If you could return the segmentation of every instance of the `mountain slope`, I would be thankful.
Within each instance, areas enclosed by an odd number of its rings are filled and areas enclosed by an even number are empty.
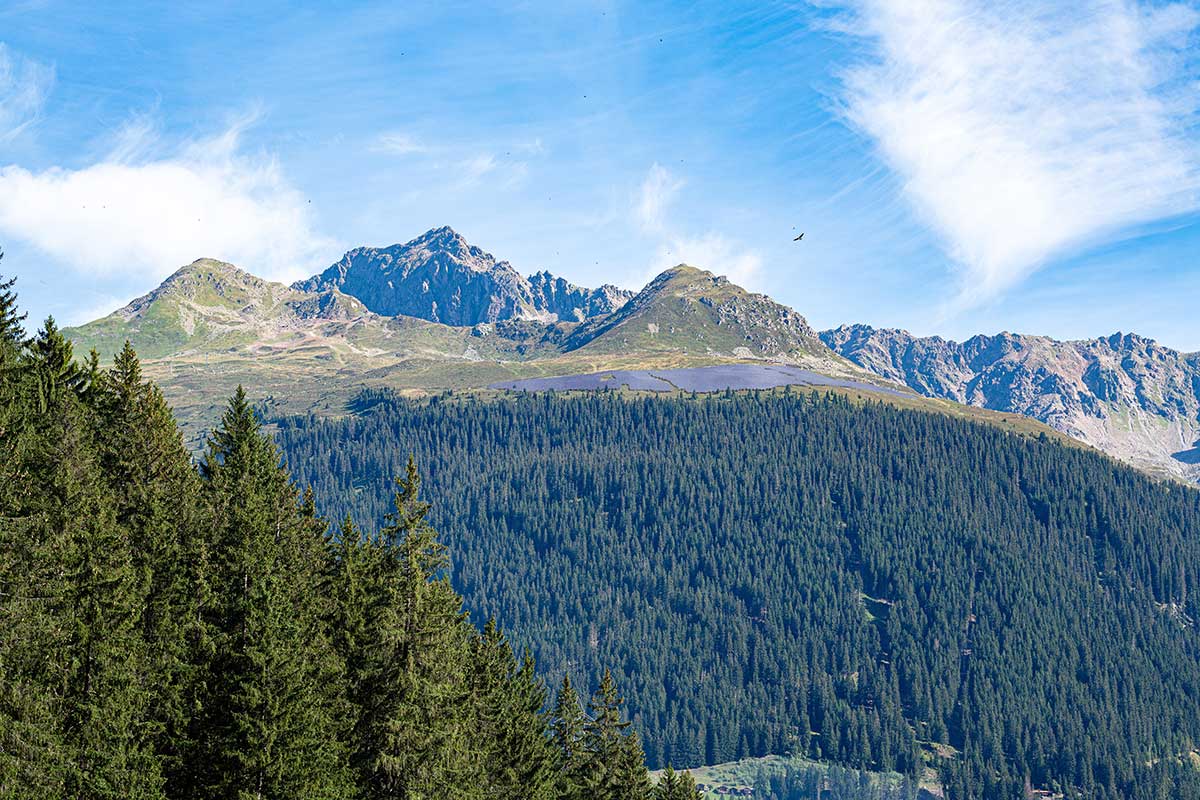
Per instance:
[[[294,288],[310,292],[337,289],[359,298],[370,311],[387,316],[406,315],[458,327],[511,319],[544,321],[574,321],[614,311],[630,294],[611,285],[589,291],[543,272],[528,280],[509,264],[470,244],[448,226],[430,231],[405,244],[381,248],[364,247],[352,250],[321,274],[294,284]]]
[[[574,681],[613,664],[652,765],[691,766],[776,751],[878,769],[918,772],[924,762],[938,767],[953,799],[1032,797],[1022,786],[1091,798],[1136,797],[1166,779],[1151,768],[1179,765],[1196,781],[1186,758],[1200,740],[1200,628],[1200,493],[1148,478],[1084,448],[1060,446],[1053,436],[1023,438],[938,415],[791,391],[733,396],[520,395],[484,401],[473,396],[414,401],[379,393],[363,412],[334,420],[306,417],[279,421],[278,442],[302,485],[313,485],[328,517],[379,521],[390,509],[392,477],[414,453],[437,500],[431,516],[451,547],[452,577],[473,615],[521,632],[552,686],[569,670]]]
[[[215,350],[256,342],[287,341],[333,322],[337,327],[357,318],[382,328],[387,322],[373,317],[358,300],[334,290],[308,294],[251,275],[230,264],[210,259],[200,259],[174,272],[156,289],[107,316],[72,330],[77,339],[107,356],[118,351],[126,338],[137,341],[143,357],[153,358],[200,348]]]
[[[881,380],[824,347],[800,314],[691,266],[666,271],[626,304],[628,293],[606,287],[589,292],[543,272],[527,280],[444,227],[404,246],[400,262],[382,251],[356,250],[367,266],[360,270],[354,258],[323,276],[289,287],[257,278],[232,265],[204,258],[177,271],[155,290],[105,318],[65,331],[82,354],[93,348],[109,359],[128,338],[143,358],[147,374],[159,382],[194,441],[238,383],[260,387],[274,413],[341,412],[360,389],[377,387],[423,391],[478,389],[506,381],[597,372],[610,369],[674,369],[772,360],[866,385]],[[406,292],[390,292],[383,300],[429,302],[414,311],[438,315],[434,292],[413,295],[413,281],[435,278],[441,296],[475,299],[454,307],[460,319],[501,317],[492,322],[453,326],[405,315],[388,316],[370,311],[366,302],[341,290],[371,293],[360,281],[369,278],[402,283]],[[579,322],[543,321],[570,312],[597,314],[619,303],[623,308]],[[520,319],[525,312],[541,319]]]
[[[1062,342],[1045,337],[1004,333],[994,336],[977,336],[960,343],[935,337],[916,337],[905,331],[854,325],[821,332],[821,340],[838,353],[882,377],[904,384],[925,395],[1000,411],[1025,414],[1140,467],[1161,474],[1195,480],[1200,474],[1200,355],[1181,353],[1134,334],[1116,334],[1107,338]]]
[[[564,350],[581,353],[634,353],[719,357],[734,359],[762,359],[803,366],[830,375],[859,374],[863,371],[831,352],[800,314],[764,295],[748,292],[727,279],[689,265],[679,265],[660,274],[622,307],[608,316],[590,319],[574,329],[564,342]]]
[[[202,258],[170,275],[158,288],[108,316],[64,332],[80,354],[95,348],[106,362],[129,339],[142,358],[146,374],[159,382],[192,440],[211,422],[238,384],[256,387],[276,411],[343,410],[347,399],[365,386],[387,385],[399,388],[478,385],[515,375],[505,364],[557,352],[542,325],[531,331],[515,321],[501,325],[513,338],[406,317],[388,318],[368,311],[360,301],[335,289],[308,292],[258,278],[230,264]]]

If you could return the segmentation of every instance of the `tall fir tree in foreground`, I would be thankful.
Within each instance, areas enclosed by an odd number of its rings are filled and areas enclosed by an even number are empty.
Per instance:
[[[420,497],[420,478],[411,459],[405,477],[398,481],[393,514],[371,544],[369,584],[366,590],[367,624],[355,649],[344,657],[357,669],[349,679],[355,688],[359,717],[352,757],[362,781],[376,798],[428,798],[446,796],[472,796],[480,790],[473,780],[472,738],[475,734],[467,680],[470,652],[470,632],[459,598],[444,575],[448,565],[445,548],[426,519],[429,507]]]
[[[4,360],[11,366],[0,372],[0,398],[4,399],[0,434],[0,582],[0,795],[17,797],[150,798],[162,796],[161,777],[153,747],[148,709],[155,698],[143,680],[144,650],[138,626],[146,600],[134,568],[134,544],[117,519],[113,498],[104,488],[94,418],[84,400],[90,388],[71,358],[71,348],[50,319],[33,342],[23,342],[8,323],[17,318],[10,306],[2,314]]]
[[[628,730],[631,723],[623,718],[622,708],[624,704],[610,671],[605,669],[598,687],[588,705],[589,717],[584,727],[585,771],[586,796],[603,800],[643,800],[649,793],[649,782],[643,770],[638,771],[635,766],[645,761],[636,733]]]
[[[547,695],[529,656],[518,662],[509,643],[492,619],[475,639],[472,651],[472,690],[480,742],[478,750],[485,797],[518,800],[551,800],[553,793],[554,766],[551,745],[545,734],[546,722],[542,714]]]
[[[519,661],[496,624],[478,632],[470,623],[450,582],[447,550],[429,524],[415,462],[398,482],[393,515],[380,531],[364,535],[350,518],[331,536],[310,489],[300,495],[239,386],[197,465],[192,464],[162,393],[144,377],[136,354],[128,342],[107,369],[94,351],[81,367],[70,343],[51,318],[31,341],[24,336],[11,282],[0,279],[0,797],[22,800],[208,800],[495,798],[553,800],[558,762],[543,709],[547,695],[529,655]],[[630,781],[645,781],[644,767]]]
[[[212,650],[209,662],[201,667],[206,690],[201,717],[193,729],[199,743],[192,753],[196,789],[209,796],[231,798],[352,797],[350,773],[339,738],[348,709],[343,698],[343,670],[316,604],[323,583],[325,543],[320,533],[301,515],[297,494],[271,440],[264,435],[243,389],[239,386],[211,439],[201,464],[205,512],[209,515],[211,571],[207,581],[211,602],[205,621]]]

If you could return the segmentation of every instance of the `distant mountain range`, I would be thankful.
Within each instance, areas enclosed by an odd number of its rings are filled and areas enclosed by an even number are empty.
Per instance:
[[[1115,334],[1106,338],[1064,342],[1041,336],[1002,333],[994,336],[977,336],[960,343],[936,337],[916,337],[903,330],[877,329],[864,325],[848,325],[821,333],[821,339],[831,349],[878,375],[906,385],[924,395],[995,410],[1023,414],[1151,472],[1196,480],[1200,474],[1200,354],[1183,354],[1135,334]]]
[[[725,279],[684,264],[667,270],[636,294],[609,286],[588,290],[542,271],[529,278],[442,227],[400,246],[355,249],[323,273],[289,286],[260,279],[228,263],[203,258],[176,271],[155,290],[102,319],[66,331],[82,353],[94,348],[107,359],[129,339],[142,357],[147,373],[160,383],[193,438],[217,417],[221,405],[239,383],[255,389],[274,413],[344,413],[348,400],[364,388],[381,387],[417,392],[482,388],[507,380],[633,368],[682,368],[753,361],[773,361],[858,381],[882,381],[826,347],[802,316],[762,295],[748,292]]]
[[[974,416],[998,423],[1021,414],[1156,474],[1200,480],[1200,355],[1179,353],[1132,334],[1074,343],[1023,335],[978,336],[961,343],[854,324],[817,333],[798,312],[701,269],[683,265],[667,270],[636,294],[610,285],[589,290],[542,271],[527,277],[443,226],[404,244],[352,250],[322,273],[288,286],[263,280],[226,263],[203,258],[177,271],[155,290],[106,317],[67,331],[79,347],[110,355],[131,340],[193,434],[213,420],[221,403],[239,381],[265,394],[265,404],[279,413],[342,413],[350,396],[372,385],[417,392],[481,388],[504,381],[625,369],[667,369],[743,363],[782,363],[851,382],[907,387],[921,396],[999,413]]]

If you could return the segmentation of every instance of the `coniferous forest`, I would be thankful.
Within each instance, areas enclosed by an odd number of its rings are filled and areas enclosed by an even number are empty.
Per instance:
[[[619,393],[503,397],[443,396],[420,402],[373,391],[360,397],[356,417],[280,419],[277,438],[295,475],[314,486],[332,514],[375,520],[388,510],[387,479],[414,453],[439,501],[431,516],[446,537],[453,581],[474,615],[501,620],[534,655],[545,679],[595,674],[606,664],[623,686],[650,765],[695,766],[772,753],[791,753],[855,768],[919,775],[925,762],[937,766],[952,798],[1016,798],[1038,789],[1082,798],[1200,797],[1195,755],[1200,729],[1200,492],[1154,481],[1093,452],[938,415],[799,391],[643,398]]]
[[[638,737],[628,725],[617,683],[603,670],[589,699],[566,680],[551,699],[529,654],[516,651],[496,624],[474,627],[448,578],[447,550],[432,527],[415,464],[400,469],[389,512],[379,526],[361,529],[349,518],[332,527],[317,515],[318,497],[298,490],[240,388],[217,425],[197,465],[189,454],[161,392],[145,379],[129,346],[106,367],[94,355],[79,364],[52,319],[26,340],[10,282],[0,282],[0,798],[108,798],[545,798],[679,799],[698,797],[688,779],[652,789]]]

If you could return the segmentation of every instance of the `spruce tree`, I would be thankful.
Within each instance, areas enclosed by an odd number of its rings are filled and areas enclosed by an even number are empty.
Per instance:
[[[12,408],[22,409],[3,431],[3,446],[11,456],[0,469],[17,482],[11,491],[1,491],[0,587],[6,600],[0,606],[0,715],[0,794],[13,797],[161,797],[161,782],[145,712],[153,697],[144,683],[145,657],[137,626],[144,598],[136,576],[129,533],[119,524],[97,460],[92,413],[61,378],[71,373],[70,350],[48,323],[41,351],[33,353],[23,375],[37,392],[17,392]]]
[[[586,718],[580,704],[578,695],[572,685],[569,674],[565,674],[550,716],[551,739],[554,751],[556,771],[555,792],[559,800],[572,800],[583,797],[587,776],[587,758],[585,736]]]
[[[365,785],[370,774],[370,760],[367,743],[369,739],[368,724],[374,714],[368,682],[372,638],[381,595],[379,563],[380,550],[374,541],[364,536],[348,515],[342,522],[337,535],[329,538],[326,574],[326,592],[332,601],[330,609],[330,628],[334,647],[341,659],[345,672],[346,697],[350,705],[341,736],[348,744],[349,762],[357,783]]]
[[[654,800],[701,800],[701,795],[692,777],[689,772],[676,773],[669,764],[665,769],[658,783],[651,794]]]
[[[197,640],[196,614],[203,561],[199,532],[203,523],[197,512],[198,480],[170,410],[158,388],[142,378],[140,362],[128,341],[110,368],[93,379],[92,399],[97,408],[97,436],[102,470],[114,498],[117,520],[129,533],[138,588],[146,597],[138,620],[147,655],[147,683],[155,699],[150,711],[155,733],[155,742],[171,792],[187,783],[180,773],[183,757],[180,751],[192,704],[189,699],[197,677],[188,644]]]
[[[589,717],[585,725],[585,748],[587,755],[585,776],[586,786],[585,796],[599,800],[644,800],[649,790],[642,749],[636,734],[627,731],[631,723],[623,719],[622,707],[625,701],[619,695],[610,671],[605,669],[598,687],[588,705]]]
[[[473,646],[472,685],[479,737],[481,781],[485,797],[518,800],[549,800],[553,795],[554,765],[542,710],[546,700],[546,694],[528,653],[519,666],[509,643],[493,620],[489,621]]]
[[[507,763],[506,773],[513,790],[510,796],[535,800],[554,798],[555,765],[553,747],[547,735],[547,720],[543,710],[547,700],[547,691],[537,672],[536,664],[531,653],[526,649],[519,668],[510,678],[510,702],[507,727],[502,731],[501,750]]]
[[[476,791],[472,718],[467,672],[470,639],[460,598],[449,585],[445,547],[425,518],[430,507],[420,497],[420,477],[411,457],[405,478],[398,480],[393,510],[378,537],[380,553],[372,629],[364,648],[365,664],[359,686],[363,716],[356,760],[364,764],[371,798],[421,798],[469,796]]]
[[[324,577],[312,554],[324,551],[324,541],[313,541],[315,526],[301,514],[295,490],[272,442],[261,431],[243,389],[239,387],[210,442],[202,464],[204,493],[212,519],[211,563],[214,606],[207,615],[213,650],[205,671],[203,716],[191,726],[198,745],[189,751],[202,795],[230,798],[351,797],[350,776],[339,737],[343,715],[342,666],[334,651],[316,598]]]
[[[5,280],[0,275],[0,342],[6,342],[18,349],[24,344],[25,337],[22,323],[27,318],[27,314],[18,312],[17,296],[13,288],[16,282],[16,277]],[[0,261],[4,254],[0,251]]]
[[[652,787],[645,763],[645,754],[636,730],[630,730],[624,738],[615,769],[615,783],[619,787],[613,796],[622,800],[649,800],[652,791]]]
[[[64,550],[61,531],[56,533],[51,514],[57,513],[56,504],[46,497],[47,478],[55,466],[44,436],[45,426],[33,405],[32,378],[18,344],[0,337],[0,599],[0,796],[17,798],[62,797],[67,759],[59,718],[61,714],[59,659],[65,648],[61,615],[65,594],[60,555]],[[16,317],[11,307],[5,310],[6,318]]]
[[[72,344],[62,334],[51,315],[30,345],[30,367],[35,379],[35,396],[40,414],[47,414],[56,407],[64,394],[68,392],[79,394],[86,389],[87,375],[74,360]]]

